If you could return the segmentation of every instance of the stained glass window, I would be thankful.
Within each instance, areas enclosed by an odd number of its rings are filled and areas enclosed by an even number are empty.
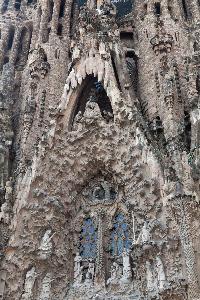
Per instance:
[[[94,258],[96,257],[97,243],[97,229],[92,219],[90,218],[86,218],[83,223],[81,232],[80,237],[80,253],[81,257],[86,259],[90,258]]]
[[[111,235],[111,254],[114,255],[118,256],[122,255],[122,254],[125,249],[128,250],[129,250],[131,245],[131,241],[129,238],[129,225],[128,225],[124,216],[122,213],[118,213],[115,218]]]

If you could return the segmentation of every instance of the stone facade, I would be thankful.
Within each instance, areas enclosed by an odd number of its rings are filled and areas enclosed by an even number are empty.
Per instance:
[[[196,300],[200,299],[200,119],[200,0],[142,0],[129,1],[89,0],[85,1],[61,0],[0,0],[0,215],[0,298],[7,300],[102,300],[106,299],[119,300]]]

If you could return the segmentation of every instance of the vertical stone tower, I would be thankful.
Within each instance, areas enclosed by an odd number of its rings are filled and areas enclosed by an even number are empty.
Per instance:
[[[127,0],[123,1],[97,0],[0,0],[0,206],[0,298],[7,300],[102,300],[106,299],[139,300],[200,300],[200,180],[200,2],[196,0]]]

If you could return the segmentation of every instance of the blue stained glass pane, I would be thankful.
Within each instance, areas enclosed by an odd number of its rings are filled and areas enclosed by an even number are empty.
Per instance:
[[[131,241],[129,238],[129,227],[123,214],[121,213],[117,215],[114,220],[113,229],[111,233],[111,251],[112,255],[118,255],[118,256],[122,255],[124,249],[129,250],[131,246]]]
[[[89,219],[84,220],[80,236],[80,255],[84,258],[95,258],[96,256],[96,250],[97,244],[96,246],[97,236],[97,230],[91,218],[87,218]]]

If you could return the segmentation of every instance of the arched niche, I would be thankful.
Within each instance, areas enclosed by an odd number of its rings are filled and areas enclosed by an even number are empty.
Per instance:
[[[84,117],[85,112],[86,108],[88,102],[97,104],[99,108],[100,113],[107,123],[111,121],[113,121],[113,111],[111,103],[109,98],[104,88],[102,83],[98,81],[97,77],[93,75],[87,75],[81,86],[79,86],[75,94],[76,94],[74,101],[73,106],[71,109],[71,113],[69,121],[68,129],[73,130],[74,121],[77,116]]]

